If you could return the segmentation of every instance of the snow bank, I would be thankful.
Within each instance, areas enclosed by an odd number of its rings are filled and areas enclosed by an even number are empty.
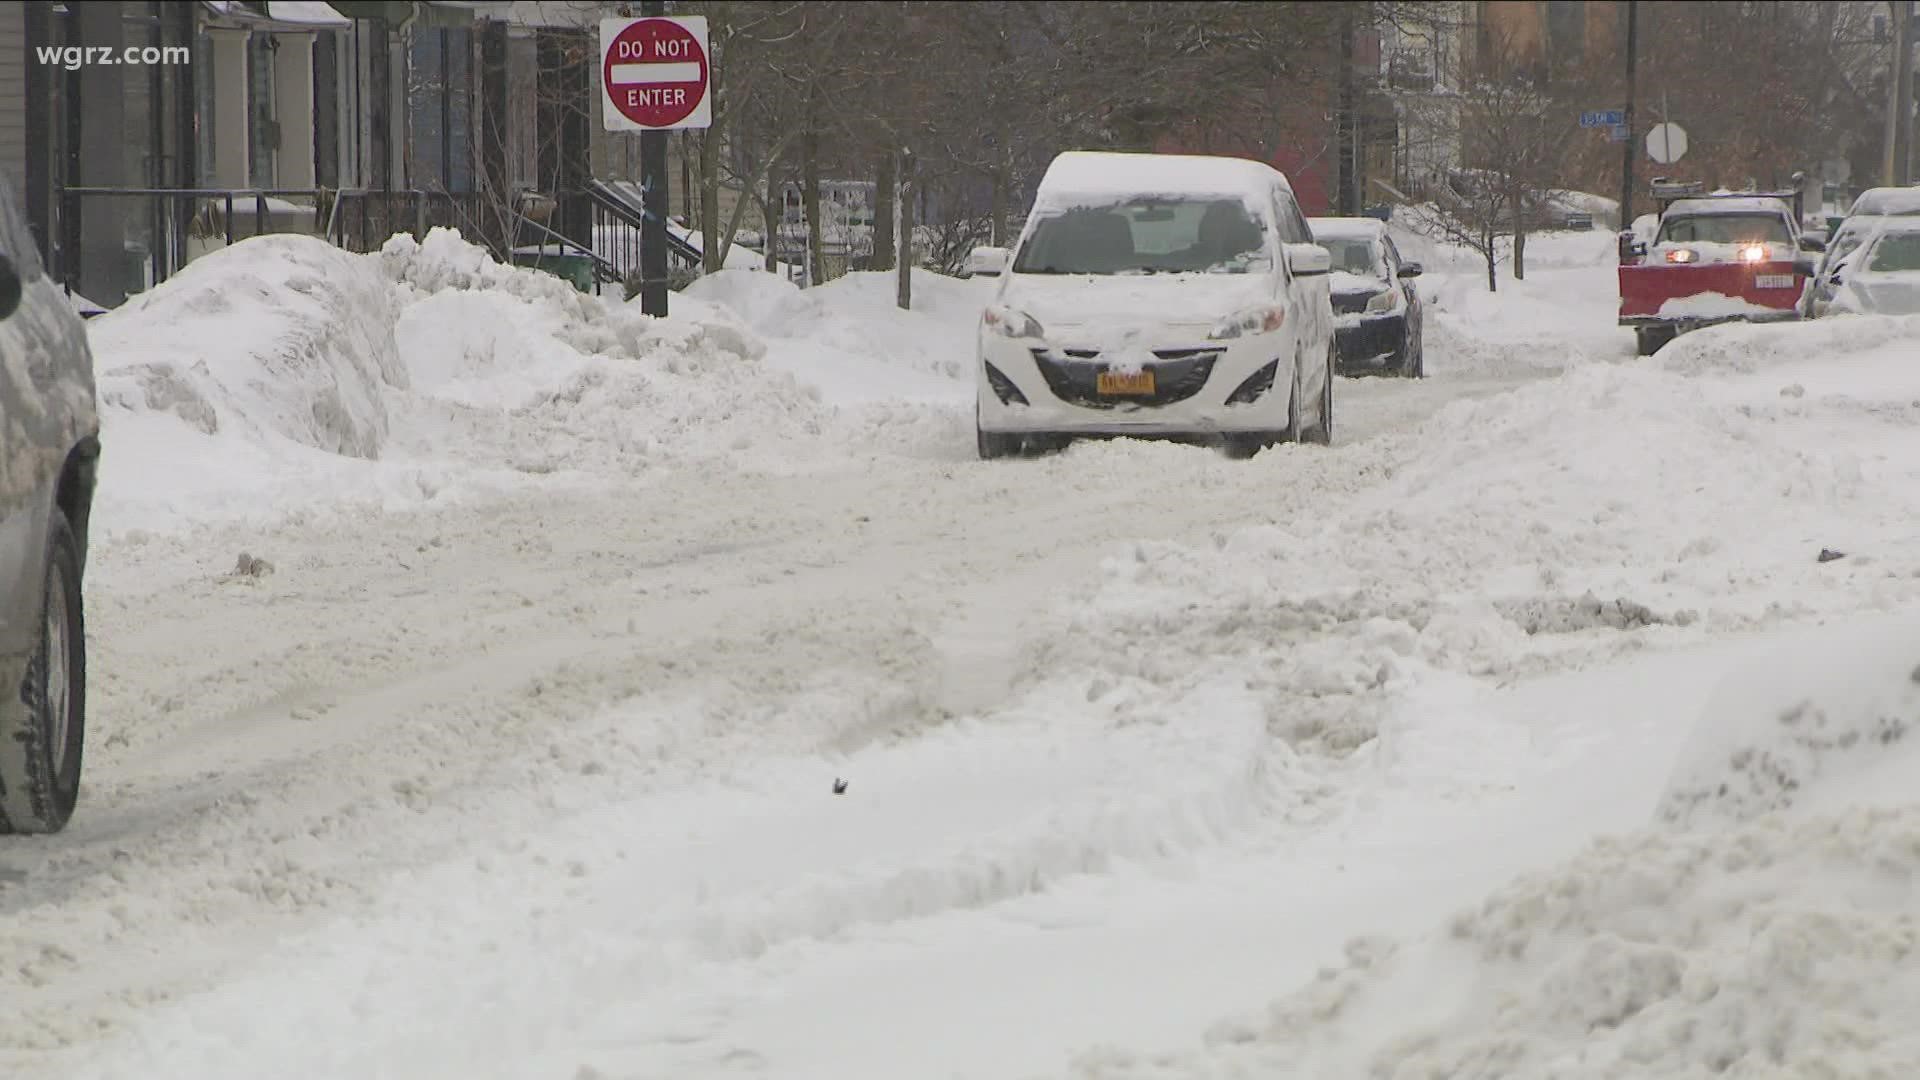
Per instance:
[[[1689,1078],[1711,1075],[1905,1077],[1920,1069],[1920,1040],[1910,1020],[1920,1005],[1920,964],[1913,963],[1912,877],[1920,871],[1920,808],[1857,810],[1808,822],[1770,821],[1711,836],[1658,834],[1601,844],[1557,871],[1525,877],[1454,920],[1446,933],[1409,945],[1364,938],[1348,945],[1347,960],[1259,1020],[1220,1025],[1202,1055],[1140,1060],[1101,1054],[1083,1060],[1075,1075],[1111,1078],[1209,1075],[1438,1077]]]
[[[1920,556],[1911,522],[1920,519],[1920,430],[1907,406],[1920,398],[1920,370],[1893,351],[1857,357],[1827,355],[1818,362],[1836,370],[1861,362],[1852,392],[1781,398],[1778,377],[1750,386],[1711,382],[1629,362],[1583,368],[1488,398],[1452,402],[1416,428],[1345,448],[1339,467],[1304,449],[1283,449],[1247,464],[1271,479],[1257,511],[1272,523],[1221,536],[1214,548],[1141,543],[1103,567],[1106,582],[1053,638],[1060,662],[1117,668],[1252,654],[1283,665],[1325,664],[1329,694],[1405,687],[1433,668],[1479,677],[1520,677],[1564,664],[1568,655],[1621,655],[1646,646],[1920,601]],[[1349,730],[1322,731],[1316,711],[1289,720],[1309,736],[1356,744],[1377,734],[1377,717],[1328,700],[1325,712]],[[1156,448],[1117,444],[1070,451],[1113,471],[1161,467]],[[1275,655],[1268,652],[1296,625],[1316,632]],[[1875,387],[1889,412],[1876,422],[1862,422],[1878,406],[1862,387]],[[1850,553],[1839,562],[1816,559],[1823,546]],[[1326,493],[1336,482],[1353,486],[1335,500]],[[1164,632],[1181,626],[1177,649]]]
[[[152,291],[89,323],[106,425],[118,414],[165,414],[204,434],[233,434],[254,440],[285,439],[329,453],[370,459],[379,457],[389,429],[384,390],[407,385],[392,335],[395,307],[388,285],[375,266],[309,236],[281,235],[250,239],[207,255]]]
[[[92,324],[111,457],[104,463],[103,534],[182,527],[219,516],[265,518],[370,499],[388,511],[523,484],[626,481],[650,468],[700,460],[784,471],[876,453],[956,456],[967,446],[955,402],[973,392],[967,373],[978,286],[921,275],[919,311],[888,313],[877,276],[862,276],[803,301],[772,275],[732,271],[719,277],[747,288],[769,286],[790,308],[742,303],[767,328],[802,335],[774,362],[763,338],[733,311],[692,294],[677,295],[668,319],[576,290],[553,274],[501,264],[451,230],[434,229],[420,242],[398,235],[375,255],[352,255],[298,235],[253,238],[206,257],[153,293]],[[852,387],[853,410],[823,401],[819,383]],[[899,378],[923,380],[918,393],[901,393]],[[949,402],[937,415],[913,397]]]
[[[1699,375],[1711,373],[1758,373],[1805,366],[1830,371],[1897,362],[1896,353],[1910,356],[1920,348],[1920,316],[1882,316],[1858,315],[1765,325],[1730,323],[1680,335],[1646,363],[1663,370]]]
[[[891,272],[857,272],[810,290],[802,290],[775,274],[729,270],[694,281],[682,295],[724,308],[769,342],[768,364],[801,380],[835,404],[869,407],[898,402],[958,404],[972,402],[974,343],[980,316],[996,285],[992,279],[959,280],[916,269],[912,281],[912,310],[900,310],[896,304],[897,277]]]
[[[1743,822],[1790,807],[1841,806],[1873,800],[1913,803],[1920,772],[1920,617],[1905,615],[1828,627],[1786,643],[1727,677],[1683,752],[1659,808],[1659,819],[1671,823]]]
[[[1405,259],[1421,263],[1426,273],[1415,284],[1426,302],[1427,373],[1442,377],[1549,374],[1578,364],[1624,359],[1633,355],[1633,336],[1616,326],[1618,297],[1612,271],[1616,258],[1612,235],[1602,230],[1529,234],[1526,249],[1527,279],[1514,280],[1510,247],[1503,241],[1496,267],[1498,291],[1488,292],[1485,261],[1480,253],[1424,235],[1416,225],[1400,219],[1388,227]]]
[[[1430,933],[1402,940],[1372,936],[1347,943],[1344,959],[1258,1017],[1218,1024],[1195,1052],[1149,1057],[1104,1050],[1081,1057],[1073,1074],[1111,1078],[1209,1075],[1674,1078],[1720,1075],[1903,1077],[1920,1068],[1920,1040],[1910,1021],[1920,997],[1911,913],[1920,899],[1920,807],[1912,792],[1920,767],[1908,735],[1920,722],[1920,617],[1910,613],[1791,634],[1728,672],[1707,707],[1655,824],[1601,840],[1556,867],[1519,877]]]

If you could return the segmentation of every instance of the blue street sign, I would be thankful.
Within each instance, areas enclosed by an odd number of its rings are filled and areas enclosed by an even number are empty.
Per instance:
[[[1611,127],[1610,141],[1617,142],[1625,142],[1630,140],[1631,136],[1630,130],[1628,126],[1624,124],[1618,124]]]
[[[1612,127],[1619,127],[1625,123],[1625,110],[1604,110],[1602,111],[1585,111],[1580,114],[1579,125],[1584,128]]]

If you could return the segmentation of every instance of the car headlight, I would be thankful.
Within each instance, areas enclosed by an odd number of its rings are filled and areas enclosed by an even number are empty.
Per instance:
[[[1210,339],[1217,340],[1237,338],[1248,334],[1272,332],[1284,325],[1285,309],[1277,305],[1262,305],[1238,312],[1216,323],[1208,335]]]
[[[1003,306],[989,306],[983,311],[982,322],[987,329],[1009,338],[1039,338],[1043,336],[1042,326],[1031,316],[1018,310]]]
[[[1398,295],[1397,290],[1389,289],[1371,295],[1364,310],[1368,313],[1381,313],[1390,312],[1396,309]]]

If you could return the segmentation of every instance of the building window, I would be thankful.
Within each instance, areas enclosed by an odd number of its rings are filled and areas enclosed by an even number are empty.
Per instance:
[[[250,185],[257,188],[272,188],[276,182],[275,158],[280,139],[279,125],[276,119],[274,92],[274,65],[277,43],[272,34],[254,33],[249,36],[246,49],[249,118],[249,156],[248,177]]]
[[[429,28],[415,31],[409,44],[410,78],[408,110],[411,124],[412,183],[428,189],[458,193],[473,192],[476,180],[473,149],[474,73],[472,30],[465,28]]]
[[[1548,50],[1551,66],[1557,71],[1564,71],[1584,57],[1586,4],[1580,0],[1549,0],[1547,7],[1547,28]]]

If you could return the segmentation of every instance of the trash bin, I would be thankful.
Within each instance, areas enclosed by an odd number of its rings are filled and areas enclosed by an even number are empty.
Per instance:
[[[532,252],[515,252],[514,265],[544,271],[566,280],[581,292],[592,294],[595,290],[595,267],[591,257],[581,253],[559,254]]]

